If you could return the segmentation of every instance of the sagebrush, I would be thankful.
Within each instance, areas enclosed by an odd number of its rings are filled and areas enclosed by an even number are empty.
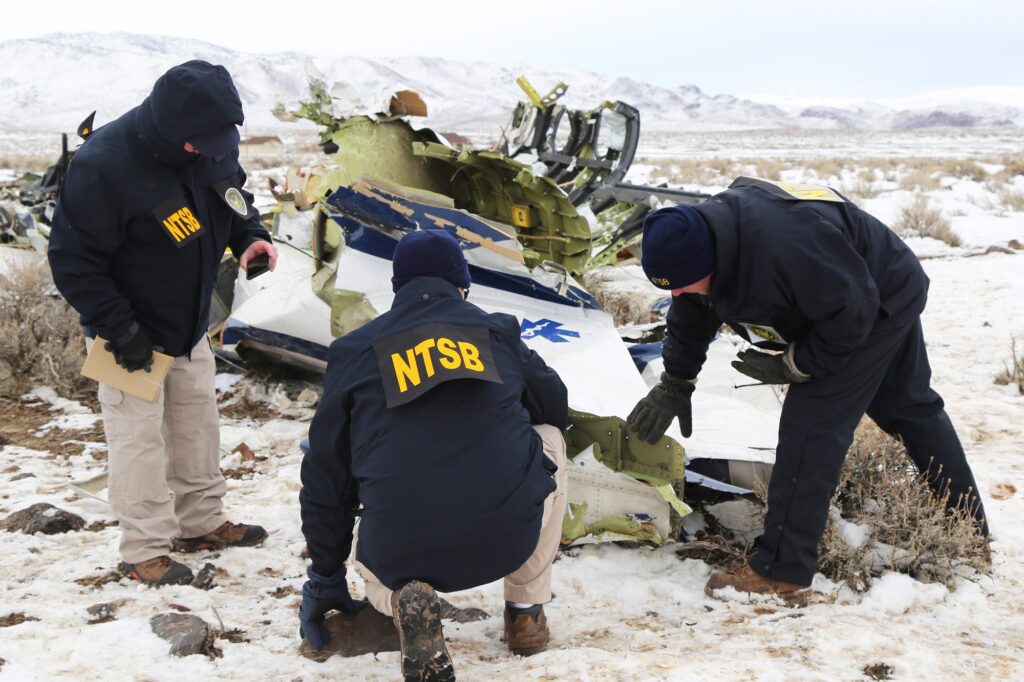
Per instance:
[[[0,274],[0,318],[3,322],[0,332],[0,396],[16,398],[38,385],[50,386],[61,396],[71,398],[83,396],[95,384],[79,375],[85,354],[84,339],[77,314],[56,291],[46,262],[29,264],[12,264]]]
[[[986,572],[985,542],[977,532],[974,519],[965,509],[947,510],[948,492],[936,494],[917,470],[901,442],[883,431],[868,418],[858,428],[845,462],[838,487],[833,499],[829,523],[819,545],[819,570],[831,580],[843,582],[858,590],[866,590],[871,578],[886,570],[903,572],[925,582],[940,582],[952,588],[962,565]],[[867,533],[859,545],[850,544],[844,537],[844,524],[854,524]]]
[[[893,225],[895,231],[904,236],[918,236],[935,238],[953,247],[961,246],[961,239],[952,229],[949,221],[938,208],[933,208],[925,195],[917,195],[912,201],[900,207],[897,218]]]
[[[1004,362],[1004,369],[996,375],[994,382],[998,385],[1011,385],[1016,384],[1021,395],[1024,395],[1024,354],[1019,354],[1017,350],[1017,338],[1011,338],[1011,358],[1008,363]]]
[[[938,582],[952,588],[963,566],[982,572],[989,570],[984,541],[977,532],[973,517],[964,509],[950,511],[947,507],[948,493],[936,494],[917,470],[901,442],[882,430],[866,416],[857,429],[842,470],[839,483],[831,501],[829,519],[819,543],[818,571],[834,582],[844,583],[856,591],[866,591],[875,577],[887,570],[908,574],[923,582]],[[767,499],[767,488],[755,485],[755,495],[764,503]]]

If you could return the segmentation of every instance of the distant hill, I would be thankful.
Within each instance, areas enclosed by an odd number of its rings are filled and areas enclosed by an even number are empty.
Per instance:
[[[814,102],[782,97],[744,99],[725,94],[710,95],[693,85],[661,87],[625,78],[611,78],[590,72],[424,58],[312,57],[329,81],[351,82],[368,102],[399,84],[419,91],[431,109],[430,124],[438,128],[471,132],[496,131],[523,95],[513,80],[524,73],[542,93],[561,80],[570,85],[565,104],[588,109],[606,100],[620,99],[640,108],[644,130],[725,130],[795,128],[841,128],[910,129],[936,127],[1024,126],[1024,88],[977,88],[924,95],[890,102]],[[196,57],[226,65],[233,75],[245,106],[249,130],[273,130],[284,126],[269,113],[277,101],[293,103],[306,94],[305,53],[256,54],[239,52],[205,42],[154,35],[81,33],[47,35],[37,39],[0,41],[0,130],[72,131],[87,113],[97,108],[97,124],[110,120],[143,100],[155,79],[170,66]]]

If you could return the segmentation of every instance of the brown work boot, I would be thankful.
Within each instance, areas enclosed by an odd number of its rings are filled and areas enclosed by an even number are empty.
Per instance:
[[[732,587],[737,591],[762,595],[777,596],[787,603],[797,605],[805,602],[810,594],[809,586],[805,586],[771,579],[761,576],[752,569],[748,563],[744,563],[741,567],[733,571],[717,570],[712,573],[704,588],[705,594],[710,597],[715,597],[714,591],[727,587]]]
[[[440,602],[432,587],[425,582],[413,581],[392,593],[391,602],[393,619],[399,635],[402,673],[406,682],[455,682],[455,675],[450,656],[445,643],[442,627]]]
[[[188,553],[204,550],[216,550],[231,547],[242,547],[259,545],[267,538],[267,532],[261,527],[256,525],[238,524],[227,521],[216,529],[204,535],[193,538],[174,538],[173,543],[174,551]]]
[[[154,558],[133,564],[125,562],[120,563],[120,570],[130,578],[151,586],[174,585],[182,585],[191,583],[193,579],[193,574],[187,566],[171,560],[166,554]]]
[[[530,656],[546,650],[550,639],[550,634],[543,608],[540,604],[525,609],[513,607],[507,601],[504,613],[505,637],[511,653],[522,656]]]

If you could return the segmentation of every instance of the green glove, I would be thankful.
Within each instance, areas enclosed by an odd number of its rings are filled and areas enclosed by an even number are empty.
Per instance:
[[[792,353],[788,349],[786,353],[778,354],[766,353],[752,349],[747,349],[736,354],[740,361],[732,361],[731,365],[738,371],[764,384],[780,384],[801,383],[811,379],[810,375],[804,374],[792,363],[792,359],[787,357]]]
[[[693,382],[662,372],[659,383],[650,390],[647,396],[640,400],[626,419],[630,427],[643,441],[653,444],[664,434],[674,418],[679,417],[680,428],[684,437],[689,437],[692,432],[692,419],[691,396],[695,388]]]

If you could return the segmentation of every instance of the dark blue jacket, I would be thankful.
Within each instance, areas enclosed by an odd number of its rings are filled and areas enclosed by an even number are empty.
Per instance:
[[[195,61],[173,68],[157,81],[150,96],[139,106],[88,136],[69,166],[54,215],[48,255],[57,288],[79,313],[87,334],[113,339],[124,336],[136,320],[153,342],[175,357],[187,354],[207,330],[211,298],[218,265],[228,245],[237,258],[256,239],[271,239],[260,223],[250,194],[241,191],[246,175],[238,163],[237,149],[220,161],[186,152],[183,144],[193,136],[243,122],[242,106],[230,77],[224,68]],[[245,216],[230,207],[224,195],[242,196],[245,204],[235,201]]]
[[[309,451],[302,462],[300,499],[303,529],[315,572],[328,577],[337,572],[350,552],[355,511],[362,505],[357,558],[391,589],[414,579],[425,580],[441,591],[455,591],[488,583],[518,569],[532,553],[538,540],[544,501],[555,485],[551,476],[556,467],[542,452],[542,442],[530,424],[547,423],[563,429],[567,422],[567,390],[557,374],[520,340],[520,325],[512,315],[488,314],[465,300],[451,283],[436,277],[418,277],[401,287],[390,311],[336,341],[330,347],[323,394],[310,428]],[[484,340],[476,346],[490,345],[493,360],[482,360],[500,381],[456,378],[438,383],[415,399],[389,408],[385,384],[395,386],[391,353],[397,348],[395,363],[419,361],[416,380],[444,379],[446,366],[461,365],[461,358],[448,348],[452,363],[435,352],[446,339],[459,339],[468,334]],[[426,337],[430,339],[431,369],[410,348]]]
[[[709,295],[683,295],[674,297],[668,313],[668,331],[663,350],[666,372],[684,378],[695,378],[705,360],[708,345],[722,321],[756,345],[779,349],[794,341],[797,368],[817,378],[838,370],[877,326],[908,324],[920,315],[925,306],[929,281],[912,250],[884,224],[851,203],[786,200],[757,187],[734,187],[695,207],[709,223],[716,244],[716,263]]]

